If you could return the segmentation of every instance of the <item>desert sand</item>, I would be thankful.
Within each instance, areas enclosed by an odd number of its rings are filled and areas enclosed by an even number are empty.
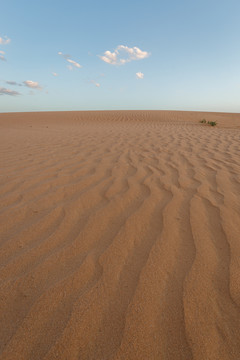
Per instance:
[[[52,112],[0,114],[0,325],[0,360],[227,360],[240,360],[240,114],[163,111],[97,111],[93,112]],[[217,121],[217,127],[212,127],[198,123],[203,117],[208,121]]]

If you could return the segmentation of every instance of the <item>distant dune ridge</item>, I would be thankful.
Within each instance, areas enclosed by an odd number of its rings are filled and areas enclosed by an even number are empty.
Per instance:
[[[80,112],[52,112],[0,114],[0,325],[0,360],[231,360],[240,359],[240,114],[163,111],[84,111]],[[218,123],[214,128],[198,122],[204,118]]]

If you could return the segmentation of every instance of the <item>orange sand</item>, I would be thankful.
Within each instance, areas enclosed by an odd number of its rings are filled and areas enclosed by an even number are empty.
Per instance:
[[[240,114],[157,111],[111,111],[107,112],[69,112],[0,114],[0,238],[0,359],[5,360],[211,360],[240,359]],[[219,123],[215,128],[198,123],[202,118]]]

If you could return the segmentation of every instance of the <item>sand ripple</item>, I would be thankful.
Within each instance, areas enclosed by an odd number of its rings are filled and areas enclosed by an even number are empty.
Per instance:
[[[16,114],[1,114],[0,119],[1,132],[0,219],[0,356],[2,360],[127,360],[226,360],[238,360],[240,352],[240,187],[240,115],[234,114],[150,111],[87,112]],[[218,127],[212,128],[198,123],[201,118],[218,122]]]

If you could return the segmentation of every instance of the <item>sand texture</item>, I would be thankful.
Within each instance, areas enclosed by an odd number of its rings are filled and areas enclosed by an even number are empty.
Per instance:
[[[99,112],[65,112],[0,114],[0,344],[0,360],[236,360],[240,359],[240,114],[157,111],[105,111]],[[204,118],[208,121],[217,121],[217,127],[200,124],[199,120]]]

